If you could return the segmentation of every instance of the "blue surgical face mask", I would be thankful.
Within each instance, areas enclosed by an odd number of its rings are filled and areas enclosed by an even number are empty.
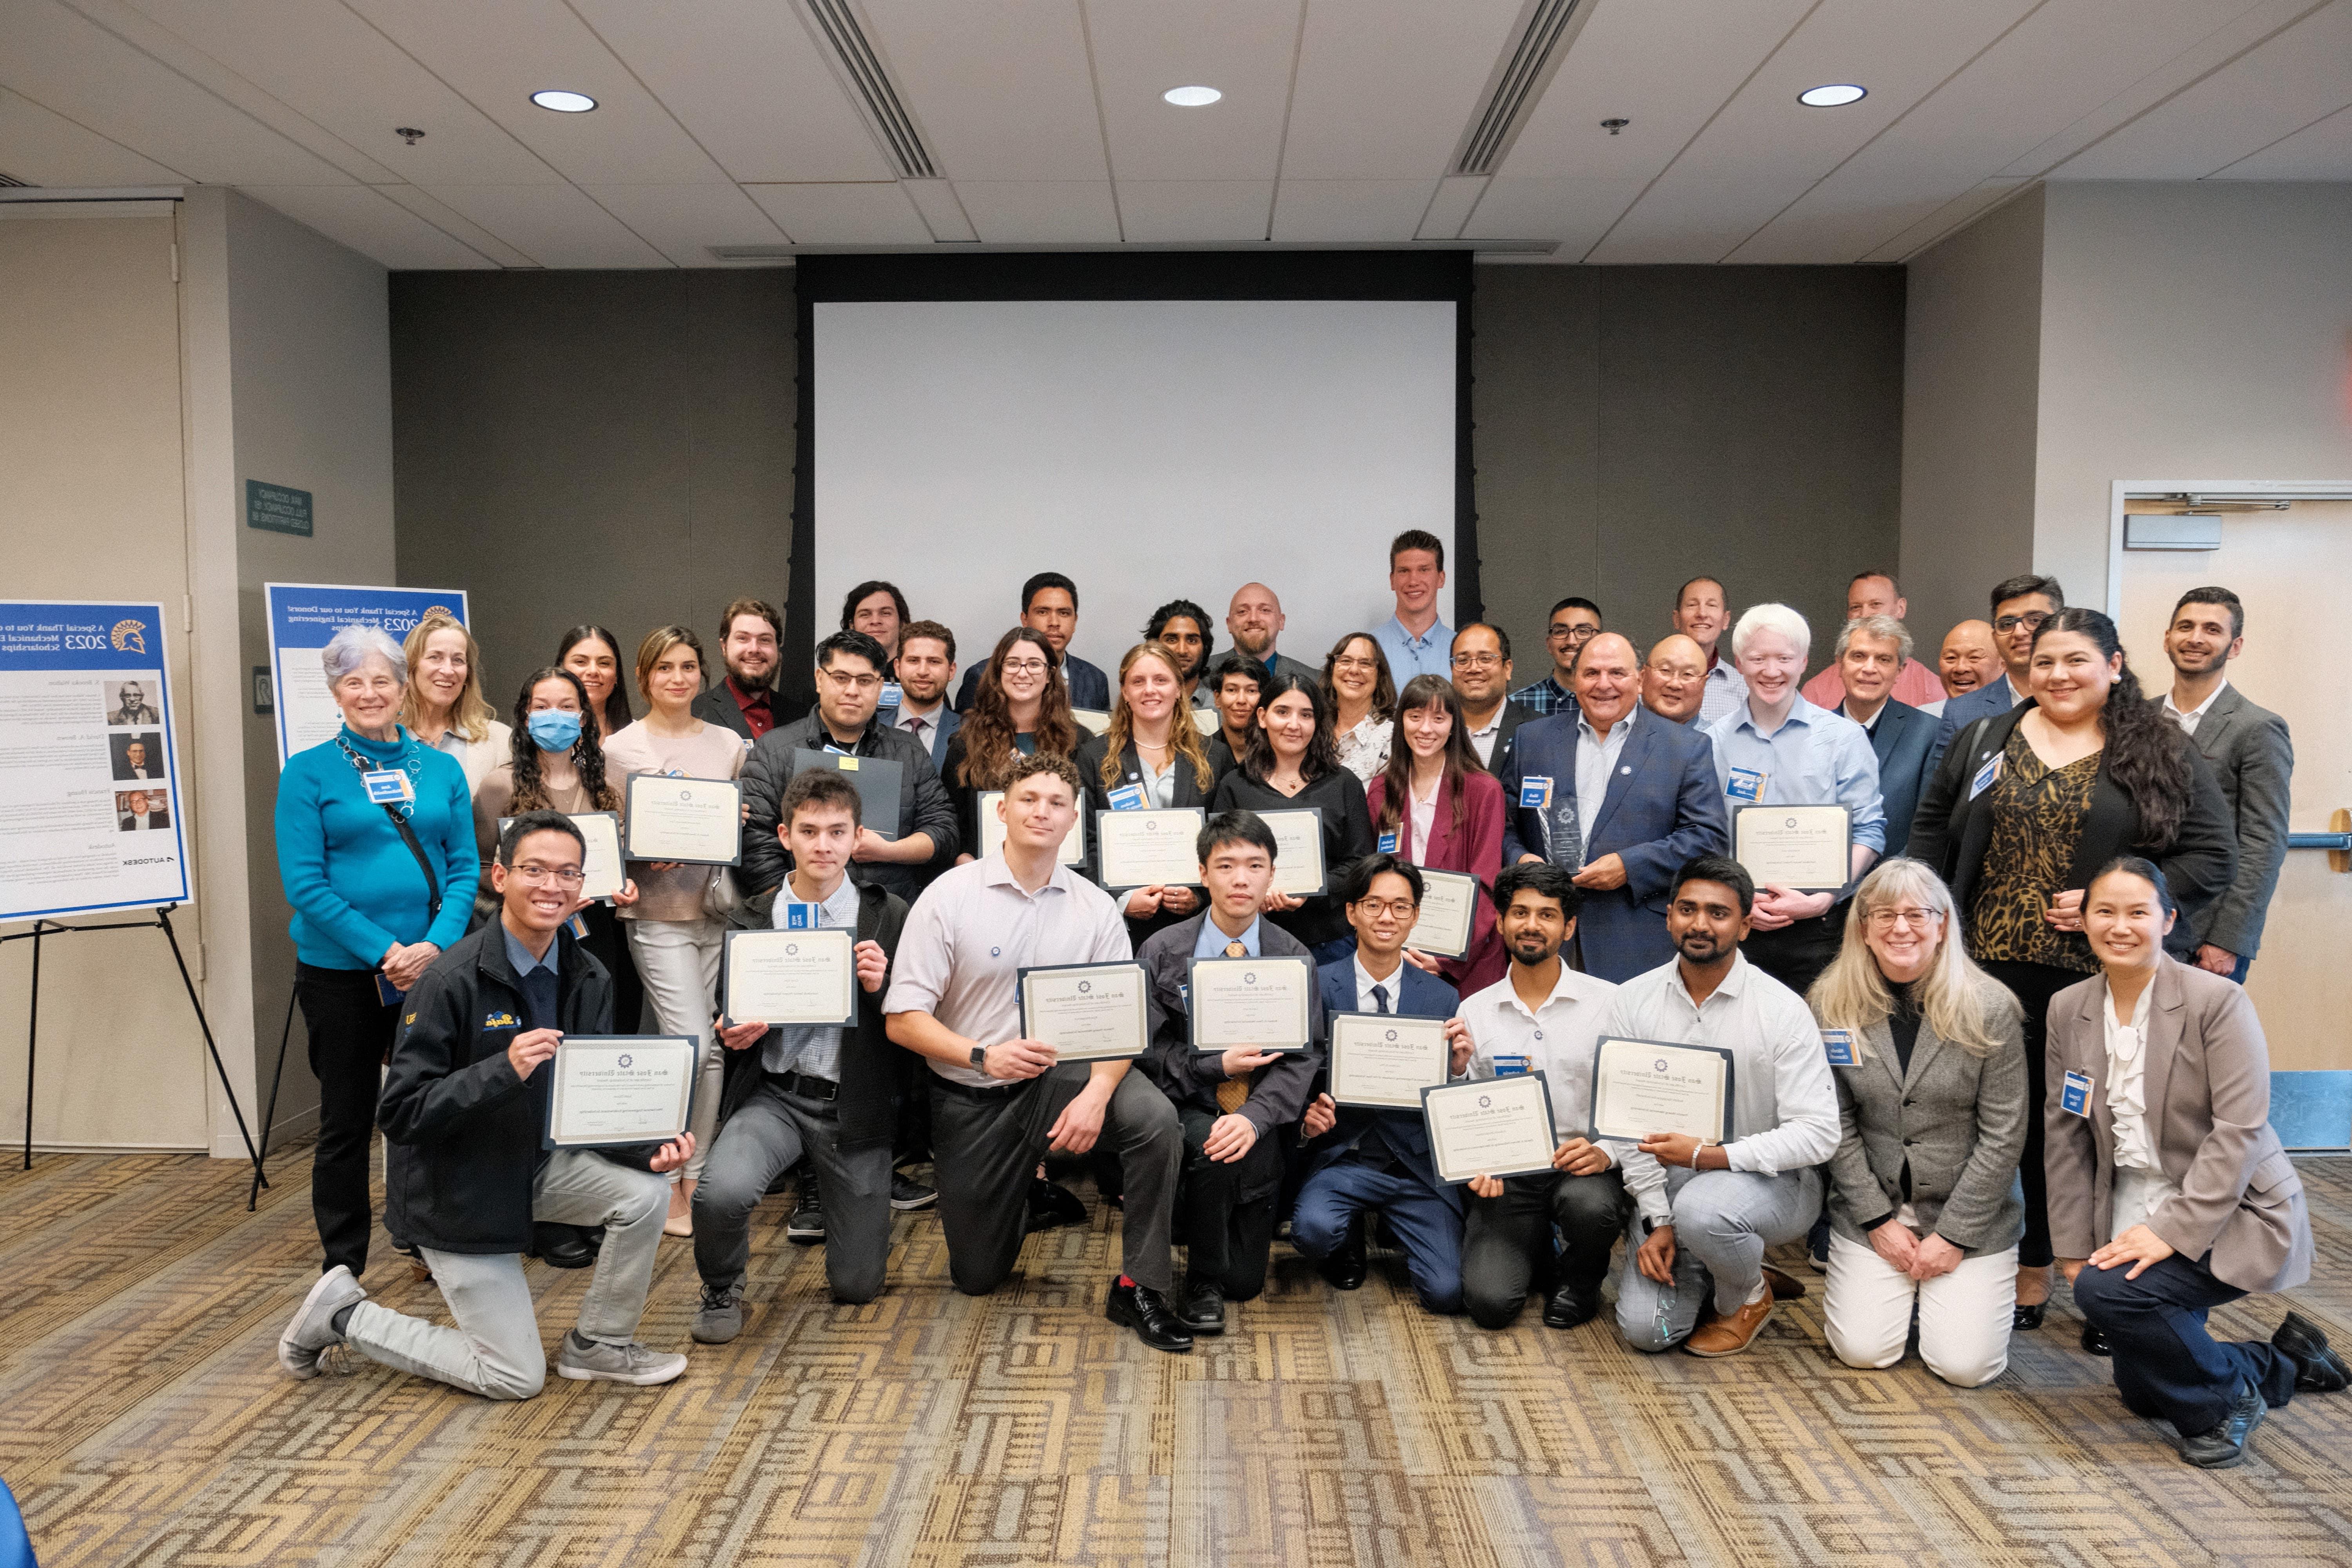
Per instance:
[[[533,741],[542,751],[565,752],[572,748],[582,733],[583,716],[578,711],[551,709],[536,710],[529,715],[528,729]]]

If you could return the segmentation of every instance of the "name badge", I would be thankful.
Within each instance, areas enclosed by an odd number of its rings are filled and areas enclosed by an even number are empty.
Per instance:
[[[365,772],[362,776],[364,790],[371,804],[394,805],[414,802],[414,788],[406,773],[398,769]]]
[[[399,1005],[404,995],[404,992],[394,986],[387,977],[379,971],[374,973],[373,978],[381,1005],[390,1006]]]
[[[1531,776],[1523,778],[1518,803],[1520,807],[1539,810],[1548,808],[1550,801],[1553,780],[1548,776]]]
[[[797,901],[786,905],[784,929],[797,931],[816,930],[816,907]]]
[[[2069,1070],[2063,1076],[2061,1098],[2062,1109],[2072,1114],[2087,1118],[2091,1081],[2085,1074],[2076,1070]]]
[[[1997,781],[2003,770],[2005,756],[2003,752],[1996,752],[1979,768],[1972,779],[1969,797],[1972,800]]]
[[[1825,1029],[1821,1032],[1828,1060],[1832,1067],[1850,1068],[1857,1064],[1852,1032],[1844,1029]]]
[[[1767,780],[1767,774],[1758,770],[1735,767],[1730,770],[1725,791],[1727,797],[1752,804],[1759,803]]]
[[[576,940],[585,940],[589,933],[583,916],[575,912],[569,920],[567,923]]]
[[[890,680],[882,686],[877,707],[896,709],[902,706],[903,695],[901,684]]]
[[[1392,855],[1397,853],[1400,840],[1400,831],[1391,830],[1379,835],[1376,845],[1377,852]]]
[[[845,752],[839,753],[842,759],[838,765],[840,772],[858,771],[860,764],[860,759]]]
[[[1143,786],[1139,784],[1129,784],[1108,792],[1108,798],[1110,808],[1115,811],[1130,811],[1145,809],[1148,800]]]
[[[1530,1070],[1529,1058],[1524,1055],[1496,1055],[1490,1058],[1497,1078],[1527,1075]]]

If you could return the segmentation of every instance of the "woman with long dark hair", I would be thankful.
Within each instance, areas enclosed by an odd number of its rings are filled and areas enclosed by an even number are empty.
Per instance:
[[[1264,813],[1318,807],[1327,892],[1302,897],[1270,891],[1262,908],[1268,917],[1311,950],[1320,965],[1354,952],[1354,941],[1339,892],[1353,862],[1372,852],[1373,839],[1363,791],[1355,774],[1340,764],[1333,750],[1332,723],[1318,679],[1295,671],[1269,675],[1246,750],[1238,766],[1218,782],[1209,807],[1212,815],[1234,808]]]
[[[573,673],[589,697],[587,711],[601,742],[633,722],[632,708],[626,692],[620,646],[614,635],[599,626],[584,623],[569,629],[561,640],[555,664]]]
[[[2198,914],[2228,887],[2234,866],[2234,826],[2216,780],[2190,741],[2146,698],[2109,617],[2095,610],[2069,606],[2047,617],[2034,634],[2029,668],[2030,702],[1973,722],[1956,735],[1921,800],[1907,849],[1937,871],[1952,890],[1969,956],[2013,994],[2022,1007],[2031,1103],[2022,1167],[2026,1209],[2014,1320],[2021,1330],[2039,1327],[2051,1287],[2052,1249],[2043,1157],[2046,1026],[2053,996],[2099,969],[2083,934],[2082,900],[2095,871],[2120,855],[2143,854],[2159,866],[2172,897],[2188,915],[2167,939],[2183,958],[2193,955]]]
[[[1036,753],[1072,756],[1083,733],[1072,714],[1066,684],[1056,676],[1060,659],[1041,632],[1021,626],[1003,635],[982,669],[973,699],[949,742],[940,775],[954,799],[959,830],[959,864],[980,858],[979,795],[1001,787],[1014,758]]]
[[[1501,865],[1505,807],[1501,786],[1479,762],[1471,745],[1458,695],[1447,679],[1422,674],[1408,682],[1397,703],[1395,737],[1386,768],[1367,787],[1366,801],[1377,847],[1424,868],[1473,875],[1480,881],[1468,950],[1461,958],[1433,959],[1408,950],[1414,963],[1443,977],[1465,997],[1501,978],[1507,966],[1490,892]]]
[[[1098,875],[1099,846],[1094,828],[1097,813],[1120,809],[1161,809],[1205,805],[1215,781],[1199,731],[1181,703],[1182,656],[1160,640],[1137,644],[1120,660],[1110,721],[1105,733],[1082,742],[1075,758],[1084,790],[1079,805],[1087,825],[1088,875]],[[1128,921],[1130,939],[1139,947],[1148,936],[1198,911],[1201,898],[1192,884],[1111,889]]]

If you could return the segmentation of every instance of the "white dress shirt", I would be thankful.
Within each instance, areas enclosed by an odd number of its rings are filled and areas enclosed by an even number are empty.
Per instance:
[[[1408,804],[1410,816],[1412,845],[1415,855],[1421,861],[1425,861],[1430,852],[1433,833],[1436,795],[1442,784],[1442,774],[1440,784],[1433,784],[1430,795],[1425,798],[1412,793],[1408,784]]]
[[[1498,1055],[1525,1057],[1530,1070],[1543,1073],[1559,1140],[1582,1135],[1588,1129],[1591,1102],[1592,1063],[1612,1001],[1621,987],[1598,977],[1578,973],[1563,963],[1551,993],[1531,1012],[1517,994],[1509,975],[1461,1000],[1456,1014],[1467,1026],[1475,1048],[1465,1077],[1484,1079],[1496,1076],[1493,1059]],[[1596,1143],[1608,1153],[1612,1165],[1620,1162],[1627,1146]]]
[[[1373,1015],[1381,1012],[1381,999],[1372,994],[1376,987],[1386,991],[1387,1013],[1392,1016],[1401,1012],[1404,962],[1400,955],[1397,968],[1384,977],[1375,977],[1367,970],[1359,955],[1351,962],[1357,986],[1357,1011]]]
[[[2120,1023],[2115,1014],[2112,994],[2102,1013],[2106,1059],[2105,1094],[2112,1113],[2116,1173],[2111,1194],[2110,1240],[2143,1222],[2179,1190],[2160,1163],[2149,1131],[2146,1094],[2147,1037],[2155,988],[2153,982],[2142,989],[2130,1024]]]
[[[2175,705],[2171,692],[2168,690],[2161,698],[2164,714],[2174,721],[2185,733],[2193,738],[2202,719],[2221,694],[2229,688],[2226,676],[2195,709],[2184,712]]]
[[[1578,823],[1585,839],[1585,859],[1591,859],[1590,832],[1605,801],[1609,783],[1641,710],[1637,702],[1612,727],[1605,740],[1599,737],[1580,706],[1577,711],[1578,742],[1574,781]]]

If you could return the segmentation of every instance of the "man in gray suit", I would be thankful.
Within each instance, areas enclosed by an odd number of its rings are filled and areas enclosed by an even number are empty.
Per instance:
[[[2242,983],[2257,949],[2287,847],[2289,789],[2294,760],[2288,726],[2280,716],[2251,702],[2227,679],[2226,664],[2242,652],[2244,611],[2238,595],[2224,587],[2195,587],[2180,597],[2164,636],[2164,648],[2176,672],[2171,690],[2157,700],[2211,764],[2236,821],[2237,869],[2229,889],[2205,912],[2195,961],[2200,967]]]
[[[1939,717],[1893,698],[1894,686],[1911,658],[1914,641],[1902,622],[1891,616],[1874,615],[1851,619],[1839,633],[1830,670],[1837,676],[1843,695],[1835,710],[1864,726],[1877,759],[1885,823],[1887,858],[1903,854],[1921,793],[1941,759],[1942,737]]]

